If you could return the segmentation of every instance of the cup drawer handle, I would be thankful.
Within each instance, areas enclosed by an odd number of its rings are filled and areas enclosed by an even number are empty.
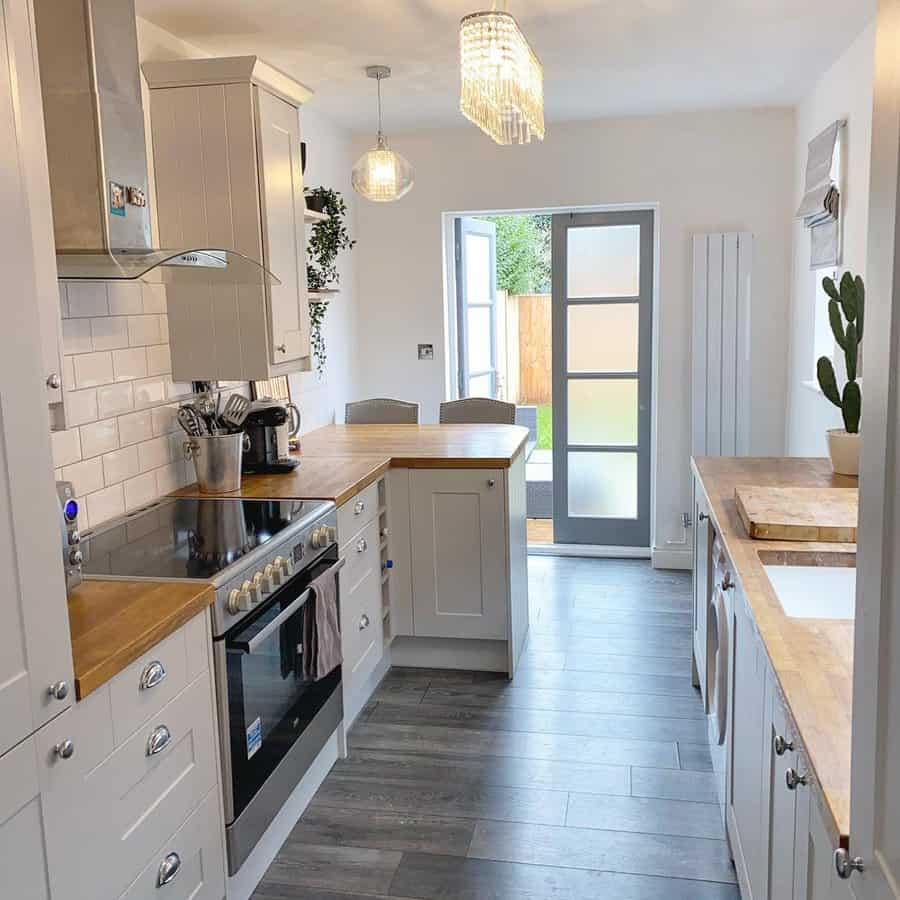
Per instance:
[[[362,500],[357,500],[354,506],[354,514],[357,516],[361,515],[365,509],[365,502]]]
[[[172,734],[166,725],[159,725],[153,731],[148,739],[146,751],[146,756],[151,757],[160,753],[168,747],[172,740]]]
[[[165,678],[167,673],[162,663],[158,660],[153,660],[146,665],[141,673],[139,685],[141,690],[149,690],[161,683]]]
[[[370,624],[370,620],[367,614],[362,614],[359,624],[359,630],[362,631],[366,629]]]
[[[173,881],[179,872],[181,864],[179,853],[173,852],[167,855],[160,864],[157,877],[157,888],[163,887]]]
[[[356,549],[359,554],[363,553],[367,550],[368,546],[367,542],[365,538],[361,538],[357,543]]]

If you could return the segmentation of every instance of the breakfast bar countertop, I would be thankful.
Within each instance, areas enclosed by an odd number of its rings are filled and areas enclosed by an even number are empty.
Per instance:
[[[145,581],[107,580],[88,578],[73,590],[68,599],[68,606],[76,695],[80,701],[108,681],[148,650],[212,604],[215,596],[211,585],[204,583],[181,583],[169,581]]]
[[[823,795],[837,839],[847,839],[850,826],[851,716],[852,709],[854,620],[791,618],[786,614],[766,574],[763,564],[785,554],[802,554],[808,564],[820,564],[822,555],[855,555],[855,544],[757,540],[749,538],[735,503],[735,488],[747,486],[774,486],[842,488],[857,488],[857,479],[833,474],[828,460],[813,458],[754,458],[710,457],[692,459],[692,469],[702,484],[709,502],[712,521],[734,566],[768,656],[796,726],[811,767]]]

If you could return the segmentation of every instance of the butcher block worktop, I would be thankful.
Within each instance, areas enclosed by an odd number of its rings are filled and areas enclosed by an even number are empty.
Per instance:
[[[799,541],[761,541],[750,539],[736,507],[735,488],[746,486],[769,486],[835,488],[857,488],[856,478],[834,475],[827,459],[706,457],[692,460],[693,470],[701,482],[710,504],[711,518],[733,564],[814,773],[826,802],[836,836],[847,838],[850,825],[851,730],[854,624],[852,620],[788,618],[764,571],[762,558],[772,562],[776,554],[806,554],[806,565],[833,554],[854,554],[855,544]]]
[[[69,595],[68,604],[76,694],[79,701],[105,683],[148,650],[213,603],[214,593],[210,584],[86,579]]]
[[[261,499],[331,499],[339,506],[380,477],[390,468],[508,468],[524,446],[528,430],[516,425],[472,425],[332,425],[313,431],[301,438],[300,465],[290,474],[243,475],[241,491],[220,495]],[[203,497],[194,483],[176,492],[174,496]]]

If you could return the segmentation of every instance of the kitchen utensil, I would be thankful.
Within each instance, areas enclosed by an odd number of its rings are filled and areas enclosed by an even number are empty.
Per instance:
[[[177,415],[177,420],[179,424],[189,437],[199,437],[204,433],[203,424],[196,410],[191,405],[186,405],[179,408]]]
[[[201,435],[190,437],[184,444],[185,458],[194,462],[199,490],[204,493],[226,493],[239,490],[241,485],[241,461],[243,452],[249,445],[249,439],[242,431],[229,434]]]
[[[246,398],[238,394],[232,394],[226,404],[219,419],[220,424],[232,431],[241,429],[251,407],[251,402]]]
[[[195,400],[194,405],[195,408],[204,421],[209,434],[217,434],[219,430],[217,419],[217,405],[210,394],[202,394]]]

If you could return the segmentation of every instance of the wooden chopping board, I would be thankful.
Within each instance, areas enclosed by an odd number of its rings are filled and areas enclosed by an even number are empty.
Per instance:
[[[735,498],[737,509],[749,536],[754,539],[772,540],[857,543],[858,488],[747,487],[735,488]]]

